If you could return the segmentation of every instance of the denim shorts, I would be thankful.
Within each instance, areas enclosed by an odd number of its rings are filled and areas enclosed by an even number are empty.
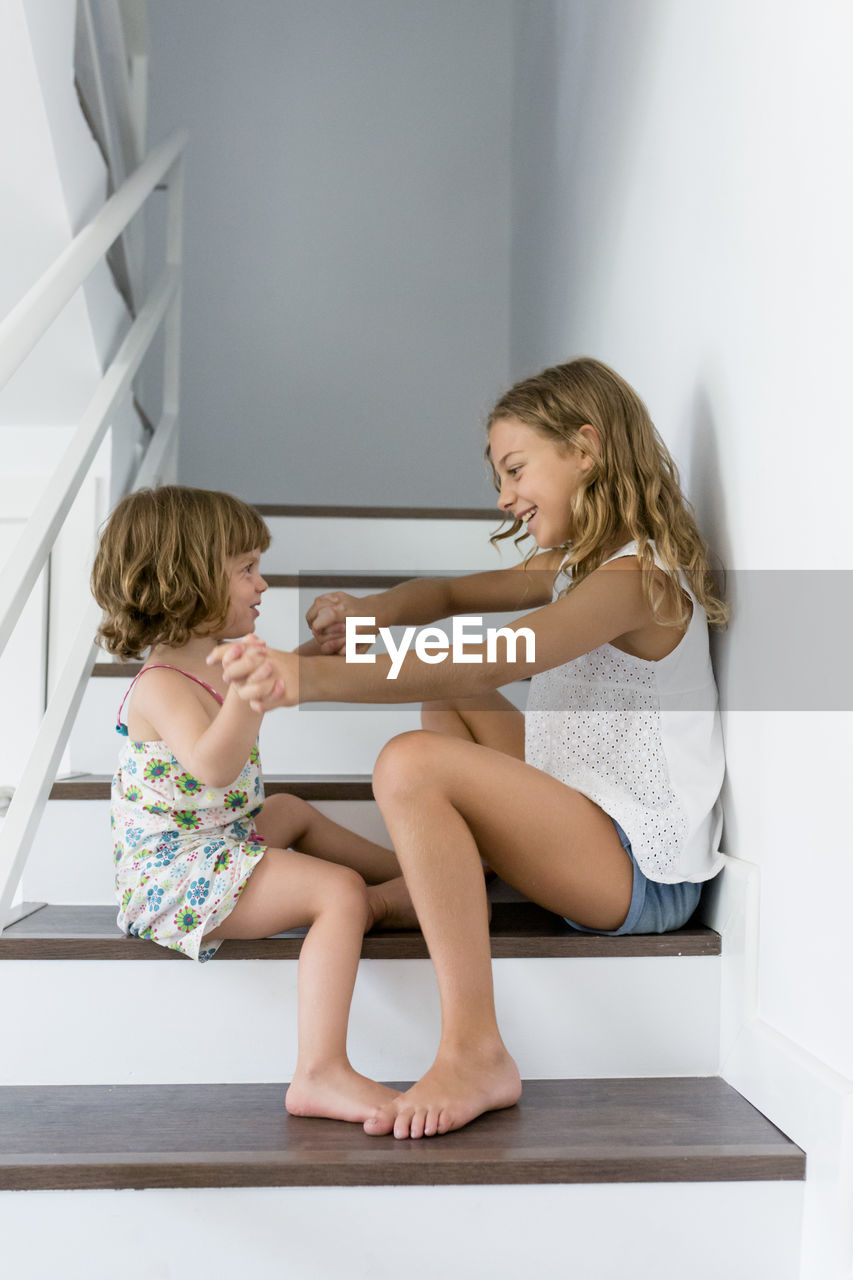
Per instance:
[[[613,820],[622,845],[630,857],[633,868],[633,886],[631,902],[625,921],[618,929],[612,930],[591,929],[566,919],[570,926],[579,931],[612,935],[664,933],[682,927],[692,915],[698,904],[702,888],[702,883],[683,882],[672,884],[659,883],[648,879],[640,869],[634,856],[629,839],[619,824]]]

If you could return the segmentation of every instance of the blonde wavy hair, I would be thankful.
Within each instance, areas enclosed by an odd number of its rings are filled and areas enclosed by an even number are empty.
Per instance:
[[[488,431],[496,421],[514,417],[562,447],[574,446],[593,460],[593,465],[571,500],[571,537],[564,546],[563,571],[571,573],[571,583],[561,594],[565,595],[602,564],[625,536],[637,543],[645,593],[657,622],[682,628],[690,617],[678,573],[682,571],[712,626],[726,626],[730,613],[711,570],[709,549],[698,531],[693,510],[681,492],[678,470],[639,396],[628,383],[602,362],[586,357],[546,370],[515,385],[499,399],[487,420]],[[493,536],[493,543],[513,536],[519,544],[527,535],[520,520],[513,519],[511,527]],[[650,545],[653,541],[674,591],[664,591]],[[590,424],[598,433],[600,452],[579,429]],[[486,453],[497,489],[500,485],[488,448]]]
[[[230,494],[178,486],[164,486],[131,493],[121,500],[108,519],[102,533],[91,576],[91,591],[105,614],[95,639],[109,652],[125,658],[139,658],[147,648],[159,644],[176,647],[186,644],[193,634],[217,635],[225,625],[230,606],[228,559],[258,549],[263,552],[270,546],[270,531],[256,511]]]

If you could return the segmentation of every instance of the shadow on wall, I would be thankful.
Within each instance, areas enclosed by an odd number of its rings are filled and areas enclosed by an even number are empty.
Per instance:
[[[735,575],[732,571],[730,539],[719,452],[719,434],[713,406],[707,388],[700,383],[695,390],[690,416],[690,435],[689,472],[691,478],[692,502],[700,530],[713,552],[712,566],[719,571],[726,598],[735,614]],[[728,679],[731,631],[712,628],[709,633],[711,658],[722,708],[728,704]],[[729,777],[724,780],[722,795],[724,822],[721,848],[732,854],[737,845],[737,824],[734,817]]]
[[[690,425],[690,448],[688,460],[692,499],[700,529],[724,568],[730,568],[730,543],[727,515],[720,464],[717,423],[709,392],[705,386],[698,384],[695,390],[689,417]]]
[[[599,313],[606,300],[611,246],[619,235],[632,153],[642,122],[642,105],[648,91],[650,62],[665,15],[659,5],[639,5],[633,0],[577,0],[569,6],[562,0],[540,0],[518,7],[516,20],[513,119],[513,245],[511,283],[511,366],[516,379],[585,351],[591,345],[584,335],[596,327],[591,313]],[[567,335],[574,349],[565,351]]]
[[[707,388],[699,383],[695,390],[690,417],[691,421],[689,463],[692,502],[700,530],[713,552],[712,566],[720,569],[725,592],[734,613],[735,576],[731,571],[731,546],[719,453],[718,432],[714,411]],[[711,632],[711,655],[722,704],[726,704],[725,692],[730,631],[713,628]]]

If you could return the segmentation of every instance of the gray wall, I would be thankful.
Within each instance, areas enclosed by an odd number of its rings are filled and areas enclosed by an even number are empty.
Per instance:
[[[154,144],[180,124],[192,132],[188,161],[181,479],[198,486],[225,487],[257,501],[357,504],[489,505],[495,498],[482,464],[482,417],[509,380],[509,299],[511,210],[512,0],[166,0],[149,0],[152,47],[149,139]]]
[[[634,122],[648,89],[647,64],[654,48],[659,0],[516,0],[514,11],[513,191],[515,200],[512,233],[510,362],[513,380],[584,353],[608,358],[599,346],[588,298],[599,299],[610,287],[611,264],[607,249],[620,236],[625,214],[617,177],[630,164],[634,142]]]

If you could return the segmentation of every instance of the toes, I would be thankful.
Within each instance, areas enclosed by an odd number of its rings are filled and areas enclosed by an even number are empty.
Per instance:
[[[424,1136],[431,1137],[441,1132],[440,1127],[440,1121],[441,1111],[433,1108],[428,1111],[424,1127]]]
[[[398,1112],[393,1125],[393,1131],[395,1139],[403,1139],[410,1137],[410,1128],[412,1117],[411,1110]]]
[[[391,1133],[395,1126],[395,1115],[393,1110],[381,1109],[365,1120],[363,1127],[365,1132],[371,1135],[385,1135]]]
[[[413,1102],[401,1106],[402,1098],[400,1098],[396,1109],[387,1108],[379,1109],[364,1125],[365,1131],[371,1134],[387,1134],[392,1132],[396,1139],[417,1139],[433,1137],[450,1131],[458,1126],[450,1109],[440,1104],[429,1104],[419,1105]]]
[[[423,1108],[418,1108],[412,1117],[409,1129],[409,1136],[412,1138],[421,1138],[429,1135],[426,1128],[429,1114],[427,1110]]]

